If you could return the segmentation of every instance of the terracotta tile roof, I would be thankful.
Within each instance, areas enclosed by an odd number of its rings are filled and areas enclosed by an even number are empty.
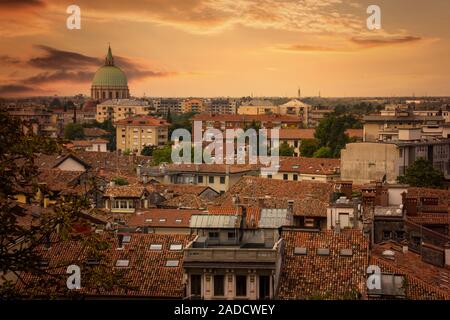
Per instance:
[[[360,231],[354,230],[345,230],[336,235],[333,231],[317,232],[307,232],[287,229],[282,231],[282,237],[285,241],[283,266],[280,277],[278,297],[282,299],[349,299],[355,293],[359,293],[364,297],[366,287],[365,274],[368,263],[368,242]],[[341,249],[351,249],[351,256],[345,256],[341,255]],[[306,248],[306,254],[295,254],[295,248]],[[329,249],[329,255],[319,255],[318,249]]]
[[[408,190],[407,196],[410,197],[414,197],[419,199],[422,197],[433,197],[438,198],[438,200],[439,204],[444,205],[450,206],[450,190],[437,189],[425,188],[421,188],[410,187]]]
[[[407,283],[406,288],[406,298],[415,300],[444,299],[450,300],[450,287],[448,280],[450,277],[450,271],[444,268],[440,268],[422,261],[419,255],[409,250],[405,254],[399,245],[392,242],[386,242],[374,246],[371,253],[370,263],[379,266],[382,272],[387,272],[394,273],[406,276]],[[381,254],[386,250],[395,251],[394,260],[390,260]]]
[[[249,115],[227,114],[214,114],[202,113],[196,115],[191,119],[194,121],[217,121],[222,122],[220,121],[235,122],[250,122],[254,121],[267,122],[275,122],[273,123],[282,122],[299,123],[302,121],[300,117],[295,116],[283,115]]]
[[[316,129],[312,128],[307,128],[309,129],[280,129],[279,132],[279,139],[282,140],[295,140],[300,139],[298,140],[309,139],[315,139],[314,134]],[[270,132],[269,135],[270,137]]]
[[[183,249],[195,237],[190,235],[154,234],[133,233],[129,243],[123,243],[123,249],[118,250],[119,245],[117,238],[109,239],[112,247],[106,252],[112,269],[124,271],[123,279],[129,281],[129,289],[115,286],[111,290],[81,287],[80,293],[88,296],[107,297],[136,298],[142,297],[153,298],[182,298],[184,294],[183,277],[183,250],[170,250],[170,244],[181,244]],[[56,243],[48,249],[39,248],[44,258],[49,260],[49,268],[47,272],[58,274],[66,274],[66,267],[58,268],[62,265],[66,266],[68,262],[80,265],[82,275],[87,259],[87,248],[83,247],[83,241],[68,240]],[[32,280],[39,281],[38,275],[26,273],[21,276],[28,281]],[[116,263],[119,259],[129,261],[128,267],[116,267]],[[162,244],[161,250],[150,250],[150,244]],[[178,260],[178,266],[166,266],[167,260]],[[18,287],[24,291],[24,285],[19,283]],[[60,288],[65,288],[66,277]],[[38,295],[43,293],[38,291]]]
[[[104,130],[100,128],[83,128],[84,135],[87,137],[100,137],[104,136],[108,134],[108,131]]]
[[[174,196],[187,194],[199,195],[206,190],[211,188],[207,186],[188,184],[168,184],[156,183],[154,184],[150,184],[146,186],[147,190],[151,191],[151,192],[155,191],[161,193],[162,195],[169,194],[173,194]]]
[[[79,180],[84,172],[76,171],[63,171],[59,169],[45,169],[40,171],[38,178],[38,182],[42,184],[46,184],[47,188],[52,191],[65,191],[63,192],[68,193],[72,192],[77,193],[76,187],[79,185]]]
[[[256,207],[252,206],[248,206],[246,209],[246,217],[245,224],[246,228],[252,229],[257,228],[260,220],[261,214],[261,208]],[[225,215],[238,215],[242,216],[243,212],[243,207],[223,206],[211,206],[207,208],[208,214]]]
[[[120,155],[115,152],[100,152],[77,150],[78,151],[65,152],[61,154],[50,155],[38,154],[33,162],[41,169],[51,169],[65,157],[70,154],[74,155],[77,158],[91,167],[91,170],[96,172],[101,175],[105,174],[124,175],[136,175],[136,168],[139,163],[143,165],[151,163],[151,157],[143,156],[132,156]]]
[[[142,227],[146,226],[157,227],[167,227],[176,228],[181,227],[185,228],[189,226],[190,217],[194,214],[203,214],[205,211],[197,210],[175,209],[163,209],[157,208],[143,211],[139,211],[129,217],[126,222],[126,225],[130,227]]]
[[[139,198],[144,194],[142,193],[147,192],[145,187],[141,185],[137,184],[132,184],[134,185],[129,185],[117,186],[119,185],[111,186],[107,186],[104,192],[104,197],[131,198]]]
[[[279,172],[290,172],[302,174],[329,175],[333,175],[338,174],[340,166],[340,159],[318,158],[294,157],[280,157],[279,165],[280,164]]]
[[[119,125],[140,126],[158,126],[156,127],[165,126],[169,126],[169,123],[164,119],[159,119],[149,116],[141,116],[137,115],[139,116],[134,116],[123,119],[115,122],[115,125]]]
[[[241,164],[228,165],[224,164],[201,164],[197,165],[193,164],[169,164],[165,167],[167,171],[178,172],[193,172],[210,173],[225,174],[228,169],[231,174],[236,173],[243,173],[258,169],[260,167],[256,165],[246,164],[239,165]]]
[[[216,205],[225,206],[233,206],[233,196],[238,196],[241,204],[269,208],[288,208],[288,200],[294,200],[293,215],[308,216],[326,217],[326,212],[331,196],[334,191],[334,184],[317,182],[301,181],[288,181],[247,176],[242,178],[235,184],[222,196],[215,201]]]
[[[160,205],[164,207],[170,207],[188,209],[206,209],[208,203],[209,202],[198,195],[194,194],[182,194],[184,195],[175,196],[162,202]]]
[[[449,225],[450,223],[450,214],[443,214],[435,213],[437,214],[429,213],[420,213],[416,216],[409,216],[406,218],[414,223],[422,225]]]
[[[345,132],[350,138],[354,137],[355,138],[363,138],[363,129],[350,129],[352,128],[348,129]]]

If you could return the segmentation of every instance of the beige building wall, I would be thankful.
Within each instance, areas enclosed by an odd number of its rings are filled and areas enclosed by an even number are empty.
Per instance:
[[[341,154],[341,180],[349,180],[356,184],[363,183],[368,183],[375,180],[381,180],[386,173],[387,182],[392,183],[396,183],[396,179],[399,174],[400,152],[396,145],[392,144],[363,142],[364,143],[351,143],[346,145],[345,149],[342,149]]]
[[[139,154],[143,148],[148,145],[153,146],[158,146],[166,144],[168,140],[168,127],[164,126],[156,127],[158,126],[133,126],[117,125],[116,132],[116,146],[118,150],[123,150],[137,151]]]
[[[279,107],[277,106],[239,106],[238,109],[238,114],[245,115],[255,115],[274,114],[279,114]]]
[[[111,120],[114,122],[136,115],[148,115],[150,110],[150,105],[122,105],[110,104],[112,105],[106,104],[98,104],[96,108],[97,108],[96,116],[96,120],[101,123],[109,119],[111,113]]]

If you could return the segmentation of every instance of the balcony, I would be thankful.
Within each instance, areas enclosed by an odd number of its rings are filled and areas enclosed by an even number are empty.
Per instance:
[[[187,264],[194,263],[192,264],[207,263],[249,263],[256,264],[261,263],[265,265],[270,264],[275,264],[279,255],[282,240],[280,240],[271,248],[266,248],[262,247],[260,248],[249,245],[244,246],[212,246],[201,248],[195,247],[195,242],[193,242],[186,247],[184,251],[184,262]]]
[[[245,249],[238,247],[227,248],[221,247],[211,248],[185,248],[184,261],[187,262],[236,262],[241,263],[241,262],[264,263],[275,263],[277,258],[277,251],[274,249]]]

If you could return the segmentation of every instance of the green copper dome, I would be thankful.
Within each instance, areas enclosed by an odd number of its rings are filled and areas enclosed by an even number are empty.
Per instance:
[[[102,66],[96,72],[91,85],[98,86],[127,86],[127,80],[126,76],[123,71],[119,68],[115,66]]]
[[[112,55],[111,49],[109,46],[107,55],[105,59],[105,65],[99,68],[95,74],[92,83],[93,86],[115,86],[113,87],[122,86],[127,86],[127,79],[125,73],[119,68],[114,65],[114,59]]]

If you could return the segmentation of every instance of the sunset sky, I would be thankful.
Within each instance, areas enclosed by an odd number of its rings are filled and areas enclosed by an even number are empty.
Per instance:
[[[349,0],[139,0],[133,1],[93,0],[0,0],[0,96],[60,95],[89,94],[91,81],[96,69],[101,66],[110,42],[117,65],[127,73],[131,95],[137,96],[245,96],[295,96],[300,85],[303,96],[316,96],[320,90],[323,96],[357,96],[450,95],[450,0],[373,0],[369,1]],[[370,3],[380,5],[382,12],[382,30],[371,31],[366,28],[367,8]],[[66,7],[76,3],[81,9],[81,30],[67,30],[66,25]]]

